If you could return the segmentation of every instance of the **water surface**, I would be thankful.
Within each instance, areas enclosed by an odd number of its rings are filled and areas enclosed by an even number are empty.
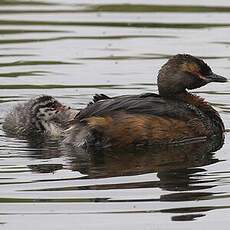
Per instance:
[[[179,53],[189,53],[205,59],[215,72],[229,78],[230,62],[229,48],[230,20],[230,3],[226,0],[209,2],[205,1],[134,1],[123,0],[91,1],[50,0],[46,1],[5,1],[0,1],[0,123],[8,110],[17,103],[25,101],[35,95],[44,94],[51,94],[64,103],[78,109],[86,105],[95,93],[104,93],[112,96],[123,94],[136,94],[146,92],[157,92],[156,77],[160,66],[172,55]],[[32,228],[37,229],[118,229],[197,229],[202,227],[228,229],[230,209],[230,171],[229,142],[230,118],[229,83],[224,84],[211,84],[193,92],[207,99],[219,112],[226,126],[226,140],[223,148],[211,153],[205,145],[182,146],[175,148],[138,151],[120,151],[116,153],[87,154],[83,152],[74,152],[53,141],[40,145],[9,137],[0,129],[0,227],[7,230]]]

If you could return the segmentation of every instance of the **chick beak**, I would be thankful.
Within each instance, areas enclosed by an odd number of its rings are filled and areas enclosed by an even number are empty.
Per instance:
[[[64,112],[70,108],[59,103],[60,104],[56,105],[56,110],[59,112]]]
[[[205,76],[205,80],[208,82],[227,82],[228,80],[228,79],[222,76],[212,73],[213,74],[211,74],[207,76]]]

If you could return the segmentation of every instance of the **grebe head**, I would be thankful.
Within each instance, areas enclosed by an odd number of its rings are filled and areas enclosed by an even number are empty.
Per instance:
[[[48,124],[52,121],[57,122],[57,123],[61,122],[59,118],[60,118],[62,113],[65,112],[71,108],[65,106],[59,102],[54,98],[51,96],[47,95],[43,95],[32,99],[31,111],[32,113],[32,121],[38,129],[44,130]]]
[[[213,73],[210,67],[202,60],[191,55],[187,54],[177,54],[168,60],[166,64],[163,65],[159,72],[158,77],[158,84],[159,94],[162,96],[168,97],[177,95],[186,91],[186,89],[193,89],[198,88],[207,84],[211,82],[226,82],[227,79],[219,75]]]

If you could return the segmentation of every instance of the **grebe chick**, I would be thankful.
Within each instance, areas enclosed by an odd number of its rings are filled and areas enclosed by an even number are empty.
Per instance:
[[[23,137],[29,138],[35,136],[44,136],[57,137],[61,135],[62,131],[68,127],[68,121],[72,119],[76,114],[76,112],[68,107],[65,106],[51,96],[47,95],[40,95],[42,96],[35,97],[24,103],[17,104],[6,116],[3,124],[3,128],[6,133],[12,136]]]
[[[226,82],[227,78],[214,74],[211,69],[203,60],[187,54],[178,54],[169,59],[161,68],[158,75],[158,86],[159,94],[150,93],[138,95],[127,95],[110,98],[105,95],[96,95],[94,98],[94,103],[89,104],[86,108],[81,110],[75,118],[72,126],[68,131],[66,135],[65,142],[70,145],[96,148],[140,146],[159,144],[180,144],[201,141],[205,141],[213,137],[217,137],[219,146],[223,143],[224,137],[224,125],[217,111],[201,98],[188,92],[187,89],[193,89],[198,88],[212,82]]]

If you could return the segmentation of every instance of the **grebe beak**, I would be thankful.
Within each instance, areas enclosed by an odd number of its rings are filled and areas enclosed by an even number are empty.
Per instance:
[[[222,76],[212,73],[211,75],[205,76],[205,78],[207,81],[208,82],[227,82],[228,80],[228,79]]]
[[[59,104],[56,106],[56,110],[59,112],[63,112],[69,109],[70,107],[65,106],[61,104]]]

